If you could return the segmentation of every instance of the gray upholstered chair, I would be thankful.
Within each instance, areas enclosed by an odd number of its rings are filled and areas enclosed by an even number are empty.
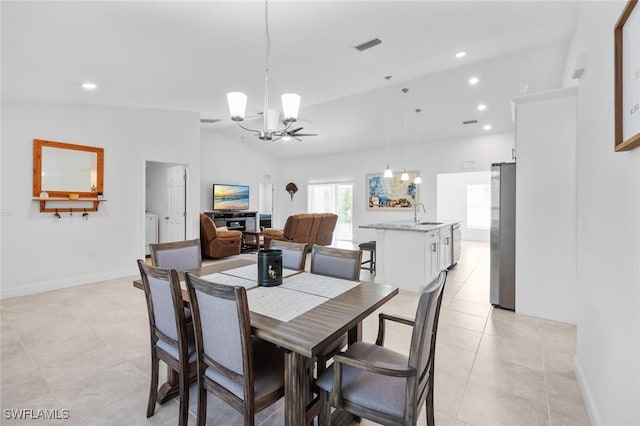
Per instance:
[[[282,264],[283,268],[295,270],[304,270],[306,261],[307,247],[306,243],[298,243],[276,240],[272,240],[269,247],[271,249],[277,249],[282,250]]]
[[[350,250],[317,245],[313,245],[311,253],[311,258],[310,271],[311,273],[357,281],[359,280],[362,254],[362,250]]]
[[[310,273],[345,279],[355,281],[359,281],[362,252],[359,250],[351,250],[314,245],[311,252]],[[345,334],[322,353],[317,356],[316,371],[318,377],[323,373],[326,368],[329,359],[336,353],[347,345],[348,341],[347,335]]]
[[[190,372],[196,372],[196,356],[193,327],[187,325],[183,307],[182,293],[179,278],[176,270],[149,266],[142,260],[138,260],[138,264],[141,275],[146,298],[149,317],[151,350],[151,382],[146,416],[150,418],[154,414],[158,391],[159,360],[165,362],[169,368],[177,372],[178,377],[180,397],[179,408],[179,426],[186,426],[188,421],[188,410],[189,384]]]
[[[201,267],[201,251],[199,238],[191,240],[154,244],[150,244],[151,258],[153,265],[164,268],[175,269],[181,273],[187,270],[196,269]]]
[[[192,309],[196,343],[198,372],[198,401],[197,424],[202,426],[206,424],[207,401],[207,392],[211,392],[244,415],[244,425],[253,425],[255,414],[271,405],[284,395],[284,353],[274,345],[251,335],[251,326],[245,287],[234,287],[212,283],[187,272],[186,278]]]
[[[327,370],[316,382],[321,394],[320,425],[328,424],[331,406],[368,420],[387,425],[415,425],[425,401],[427,425],[434,426],[433,390],[435,349],[438,319],[447,272],[443,270],[435,280],[430,283],[421,294],[414,321],[381,313],[379,317],[379,329],[376,344],[358,342],[352,345],[346,352],[335,355],[332,368]],[[409,357],[383,347],[385,319],[413,326]]]

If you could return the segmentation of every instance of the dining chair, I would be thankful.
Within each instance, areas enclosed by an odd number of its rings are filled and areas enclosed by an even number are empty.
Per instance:
[[[282,250],[282,264],[283,268],[301,271],[304,270],[306,261],[307,247],[307,243],[297,243],[277,240],[273,240],[270,244],[270,249],[277,249]]]
[[[359,281],[362,250],[351,250],[317,245],[313,245],[311,252],[310,271],[312,273],[355,281]]]
[[[193,269],[200,268],[202,264],[200,241],[198,238],[191,240],[154,244],[150,244],[151,259],[154,266],[165,268],[174,269],[180,272]]]
[[[436,338],[439,314],[447,272],[443,270],[436,279],[431,282],[421,294],[414,320],[407,319],[382,313],[379,316],[379,328],[376,343],[356,342],[346,352],[335,354],[332,368],[325,371],[315,383],[320,390],[321,407],[319,417],[319,425],[327,425],[331,415],[330,410],[331,406],[359,417],[387,425],[415,425],[425,402],[427,425],[434,426],[434,404],[433,406]],[[386,320],[412,326],[413,328],[408,357],[383,346]]]
[[[311,252],[310,271],[312,273],[355,281],[359,281],[362,254],[362,250],[352,250],[314,245]],[[318,378],[323,373],[327,366],[329,360],[338,352],[348,344],[348,336],[345,334],[321,353],[317,355],[316,361],[316,373]]]
[[[151,356],[151,382],[146,415],[150,418],[154,414],[158,391],[159,360],[165,362],[169,368],[174,370],[178,376],[180,398],[179,407],[179,426],[187,425],[188,419],[188,409],[189,385],[190,373],[196,371],[196,354],[193,327],[187,325],[183,305],[182,294],[178,274],[175,269],[160,268],[148,265],[144,260],[139,259],[138,264],[142,279],[147,305],[150,330]]]
[[[198,402],[197,421],[198,426],[205,426],[207,411],[207,392],[211,392],[244,415],[244,425],[254,425],[254,414],[268,407],[284,396],[284,353],[274,345],[252,335],[246,289],[239,286],[234,287],[210,282],[186,272],[186,281],[192,308],[197,357]]]

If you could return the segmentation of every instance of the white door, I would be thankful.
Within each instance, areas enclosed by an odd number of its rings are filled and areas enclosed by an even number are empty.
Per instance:
[[[167,170],[168,210],[165,220],[167,221],[167,234],[163,242],[181,241],[186,239],[186,194],[185,190],[186,186],[186,170],[183,165],[170,167]]]

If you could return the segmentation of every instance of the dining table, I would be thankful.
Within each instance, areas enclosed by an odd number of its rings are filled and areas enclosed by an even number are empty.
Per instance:
[[[387,285],[363,281],[351,281],[299,271],[283,270],[282,286],[262,287],[257,285],[257,262],[250,259],[234,259],[228,261],[205,264],[200,268],[188,271],[208,280],[229,285],[241,285],[246,288],[253,334],[280,347],[285,353],[285,368],[284,423],[289,426],[299,426],[310,422],[319,412],[319,400],[312,391],[313,359],[347,333],[349,345],[362,339],[362,321],[392,298],[398,294],[398,288]],[[177,394],[177,376],[168,372],[167,382],[159,390],[158,402],[165,402]],[[189,304],[188,293],[183,285],[182,295],[185,305]],[[142,280],[134,280],[134,287],[142,288]]]

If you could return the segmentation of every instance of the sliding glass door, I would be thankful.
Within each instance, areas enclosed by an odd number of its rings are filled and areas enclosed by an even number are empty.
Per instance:
[[[334,240],[346,240],[351,241],[353,237],[352,225],[353,223],[353,183],[323,183],[319,184],[308,184],[308,202],[307,211],[311,213],[334,213],[338,215],[338,221],[334,235]]]

